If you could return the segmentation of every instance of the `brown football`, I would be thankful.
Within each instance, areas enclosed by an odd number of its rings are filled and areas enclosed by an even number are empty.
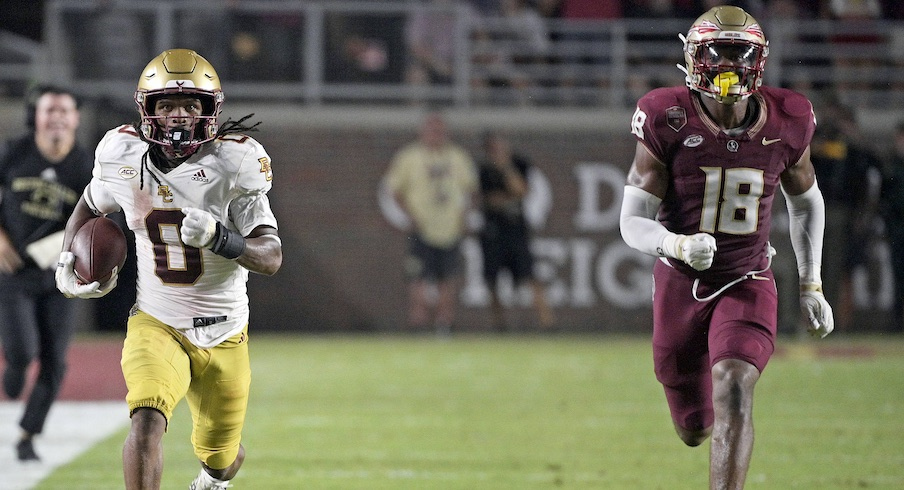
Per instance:
[[[111,278],[114,268],[120,271],[127,257],[127,244],[125,236],[119,225],[110,218],[102,217],[95,217],[84,223],[77,231],[70,246],[70,251],[75,255],[74,270],[79,281],[86,284],[97,281],[102,284]]]

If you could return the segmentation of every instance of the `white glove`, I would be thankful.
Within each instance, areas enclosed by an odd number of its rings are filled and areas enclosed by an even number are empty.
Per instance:
[[[209,247],[215,237],[217,228],[217,222],[210,213],[199,209],[188,207],[184,207],[182,210],[186,217],[182,220],[180,231],[182,242],[187,245],[201,249]]]
[[[802,289],[800,295],[800,303],[802,312],[807,318],[807,328],[809,333],[813,336],[817,336],[822,339],[834,330],[834,321],[832,309],[825,298],[820,286],[816,285],[802,285]]]
[[[711,267],[717,247],[715,238],[707,233],[698,233],[690,236],[684,235],[675,235],[675,239],[670,248],[672,256],[686,263],[697,271],[702,271]]]
[[[61,253],[55,274],[56,283],[58,290],[64,294],[67,298],[77,298],[90,299],[103,297],[116,287],[118,275],[118,268],[114,268],[111,278],[107,282],[102,285],[97,281],[87,284],[83,284],[79,282],[74,271],[75,256],[70,251],[65,251]]]

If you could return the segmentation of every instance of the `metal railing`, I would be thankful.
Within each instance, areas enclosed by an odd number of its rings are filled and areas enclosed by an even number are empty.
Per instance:
[[[22,92],[31,79],[36,78],[32,70],[36,67],[41,65],[44,54],[44,50],[41,43],[20,35],[0,30],[0,94]]]
[[[410,1],[243,1],[211,0],[143,2],[133,1],[50,0],[46,2],[44,46],[24,45],[20,38],[0,36],[0,54],[13,50],[20,57],[13,68],[0,58],[0,83],[20,82],[27,78],[69,84],[86,97],[130,101],[139,72],[150,59],[168,47],[192,47],[208,58],[219,72],[230,99],[303,103],[307,105],[437,103],[460,107],[533,105],[561,107],[571,106],[625,109],[652,86],[681,84],[684,76],[674,65],[683,61],[678,33],[687,31],[690,19],[626,19],[607,21],[571,21],[542,19],[539,23],[501,17],[479,18],[461,3],[438,6]],[[904,23],[883,21],[861,24],[809,20],[761,19],[771,43],[765,83],[792,87],[805,91],[837,91],[843,102],[860,107],[886,108],[904,101]],[[419,75],[410,38],[414,18],[432,18],[422,36],[446,47],[447,69]]]

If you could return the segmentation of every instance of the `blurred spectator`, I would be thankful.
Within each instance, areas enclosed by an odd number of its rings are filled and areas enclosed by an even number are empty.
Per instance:
[[[28,134],[7,142],[0,150],[0,319],[0,334],[6,366],[3,375],[3,392],[12,400],[23,394],[29,368],[34,360],[39,366],[37,377],[24,405],[24,413],[19,423],[21,434],[16,445],[17,459],[21,461],[39,460],[33,444],[34,436],[42,433],[47,416],[60,390],[66,371],[66,356],[71,336],[76,327],[73,318],[75,304],[57,291],[54,275],[63,242],[63,229],[83,190],[90,180],[94,154],[79,144],[76,135],[80,122],[79,104],[74,94],[63,88],[46,86],[36,88],[28,100],[27,115]]]
[[[232,15],[231,61],[225,70],[232,79],[239,81],[299,81],[303,79],[301,56],[303,18],[300,13],[275,10],[271,11],[243,10],[236,8]],[[269,0],[274,6],[278,6],[281,0]]]
[[[409,56],[405,77],[407,82],[412,89],[412,101],[419,102],[424,100],[431,86],[448,86],[453,83],[456,58],[458,47],[456,43],[459,30],[466,28],[476,21],[476,15],[469,4],[458,4],[453,0],[428,0],[428,2],[415,8],[405,27],[405,38]]]
[[[477,98],[482,100],[497,101],[507,104],[526,105],[537,102],[530,90],[534,84],[528,72],[530,65],[542,65],[550,46],[550,37],[544,21],[526,0],[500,0],[499,16],[485,19],[483,29],[478,30],[475,50],[481,54],[474,59],[474,73],[472,86],[477,90]],[[497,87],[509,88],[504,94],[515,93],[515,100],[504,97],[493,97],[492,90]]]
[[[891,154],[888,163],[884,169],[881,196],[881,211],[885,224],[885,230],[891,254],[891,260],[894,283],[894,294],[893,313],[889,327],[895,332],[904,332],[904,119],[896,126]]]
[[[401,83],[403,79],[405,43],[403,33],[405,18],[400,14],[386,14],[380,13],[358,14],[346,12],[328,12],[326,16],[326,47],[324,61],[326,68],[325,78],[326,82],[353,83]]]
[[[543,286],[533,275],[533,257],[530,247],[530,229],[524,213],[523,201],[528,192],[528,178],[531,165],[527,159],[513,152],[509,140],[499,133],[488,133],[484,139],[485,155],[479,167],[482,211],[484,219],[484,226],[480,234],[483,257],[483,274],[491,295],[491,306],[494,329],[501,332],[508,331],[499,290],[499,279],[501,271],[506,270],[511,274],[514,286],[529,285],[540,328],[546,330],[553,326],[554,317],[547,303]]]
[[[466,232],[466,215],[472,207],[477,185],[477,178],[473,160],[465,150],[451,140],[443,115],[434,111],[426,116],[420,128],[419,139],[399,150],[394,156],[386,177],[386,181],[398,204],[410,220],[409,247],[405,268],[410,279],[408,324],[415,331],[433,327],[441,336],[451,332],[455,317],[458,284],[461,273],[460,243]]]
[[[558,5],[547,4],[543,6],[543,11],[567,22],[567,26],[557,39],[560,49],[566,53],[553,61],[563,63],[560,70],[559,92],[562,102],[573,104],[598,104],[600,97],[608,97],[609,80],[608,76],[611,59],[609,43],[612,35],[609,29],[602,28],[591,21],[618,19],[624,18],[623,1],[571,0],[559,0]]]
[[[854,316],[852,279],[857,268],[868,268],[877,236],[876,225],[881,177],[881,163],[876,154],[863,143],[854,114],[848,107],[830,103],[817,112],[819,120],[811,147],[813,162],[818,182],[826,203],[825,243],[838,245],[824,255],[823,268],[825,293],[827,298],[834,308],[838,328],[842,330],[851,328]]]

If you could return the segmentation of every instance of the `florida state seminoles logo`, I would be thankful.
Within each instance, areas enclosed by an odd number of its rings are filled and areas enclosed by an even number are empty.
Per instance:
[[[687,123],[687,118],[685,109],[678,106],[672,106],[666,110],[667,122],[668,126],[676,132],[680,131]]]
[[[698,24],[691,27],[689,35],[694,32],[703,35],[721,30],[718,25],[708,20],[704,19]]]

